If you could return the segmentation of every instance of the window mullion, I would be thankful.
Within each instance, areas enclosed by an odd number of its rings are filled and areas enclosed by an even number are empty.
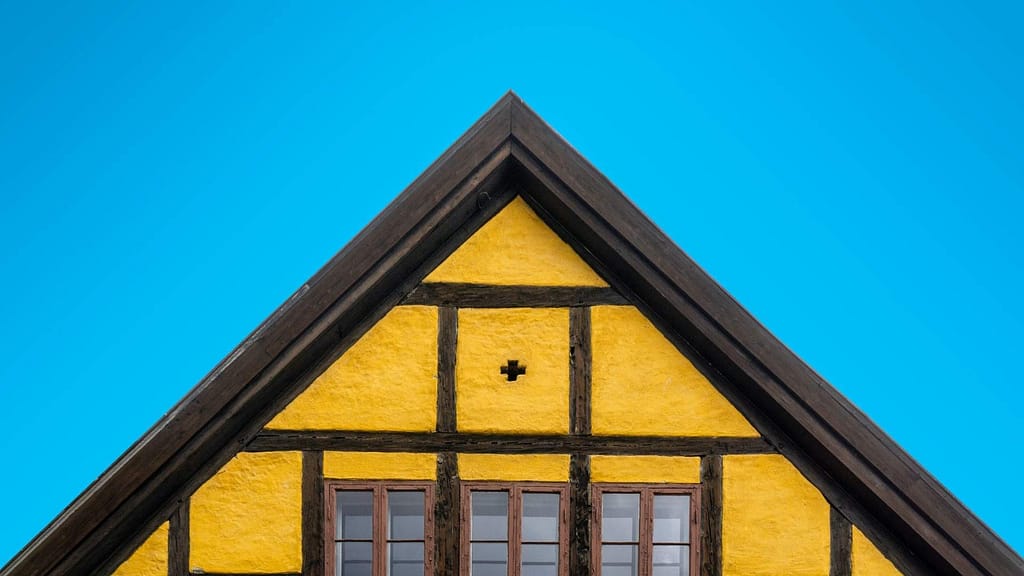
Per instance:
[[[521,571],[521,523],[520,519],[522,503],[522,488],[514,485],[509,487],[509,525],[508,536],[509,540],[508,549],[508,576],[519,576]]]
[[[374,486],[373,511],[373,528],[372,526],[373,536],[372,571],[375,576],[386,576],[386,551],[387,547],[386,536],[386,491],[384,487],[380,486]]]
[[[641,490],[640,507],[640,559],[639,576],[653,576],[653,496],[652,491],[648,488]]]

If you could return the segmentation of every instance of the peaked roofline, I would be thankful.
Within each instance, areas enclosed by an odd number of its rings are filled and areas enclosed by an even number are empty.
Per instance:
[[[859,526],[905,574],[1021,574],[1024,561],[870,420],[779,341],[703,271],[614,186],[510,91],[344,248],[296,292],[2,569],[0,576],[81,575],[113,570],[149,532],[168,518],[175,507],[252,439],[268,420],[405,295],[452,250],[517,194],[615,288],[637,305],[782,454],[822,491],[829,503]]]

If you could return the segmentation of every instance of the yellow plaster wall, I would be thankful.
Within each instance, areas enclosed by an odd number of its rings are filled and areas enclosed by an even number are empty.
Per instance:
[[[569,421],[568,309],[463,309],[458,312],[458,335],[456,372],[457,426],[460,431],[540,433],[567,433]],[[500,367],[512,358],[526,366],[527,373],[511,383],[500,372]]]
[[[169,524],[165,522],[154,531],[114,572],[112,576],[168,576],[168,540]]]
[[[539,285],[562,286],[574,285],[603,286],[607,285],[576,253],[551,230],[521,198],[517,197],[475,233],[440,265],[426,277],[425,282],[453,282],[508,285]]]
[[[888,560],[860,530],[854,527],[853,531],[852,554],[852,576],[901,576],[901,572]]]
[[[436,422],[437,308],[422,306],[398,306],[391,310],[353,346],[267,425],[273,429],[337,429],[383,431],[434,431]]]
[[[301,452],[270,452],[266,453],[240,453],[194,493],[191,500],[190,519],[190,566],[207,572],[250,573],[301,572]]]
[[[829,572],[830,507],[818,490],[805,479],[784,457],[776,455],[755,455],[751,456],[727,456],[723,458],[723,575],[730,576],[827,576]]]
[[[473,481],[484,481],[488,480],[501,481],[567,482],[569,474],[569,455],[505,455],[483,454],[460,454],[458,458],[459,475],[462,480]]]
[[[340,452],[324,452],[324,478],[351,480],[359,479],[374,480],[436,480],[436,454],[406,453]]]
[[[700,457],[636,456],[608,456],[596,455],[591,457],[591,482],[627,483],[700,483]]]
[[[746,420],[674,346],[636,308],[629,306],[597,306],[592,309],[592,429],[594,434],[614,435],[619,434],[682,436],[758,436],[757,432]]]

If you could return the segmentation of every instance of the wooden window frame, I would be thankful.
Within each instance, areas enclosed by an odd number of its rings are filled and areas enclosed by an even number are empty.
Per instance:
[[[701,488],[699,484],[654,484],[632,483],[593,483],[591,486],[593,503],[591,519],[592,541],[591,549],[592,573],[596,576],[601,576],[601,565],[603,500],[602,496],[607,493],[640,493],[638,559],[639,564],[637,576],[653,576],[653,528],[654,524],[653,499],[654,495],[690,495],[690,525],[689,550],[690,576],[700,575],[700,492]]]
[[[522,527],[522,493],[552,493],[559,494],[558,524],[559,528],[558,549],[558,576],[568,576],[569,544],[569,501],[570,495],[568,483],[523,482],[461,482],[460,535],[460,554],[461,576],[470,576],[472,567],[470,554],[471,542],[471,492],[476,491],[509,491],[507,576],[519,576],[521,569]]]
[[[325,574],[331,576],[335,575],[336,547],[336,522],[337,504],[336,493],[340,491],[372,491],[372,555],[371,572],[372,576],[387,576],[387,492],[392,491],[424,491],[424,575],[430,576],[434,575],[434,527],[435,483],[418,481],[356,481],[326,480],[325,485],[325,502],[327,509],[325,515]]]

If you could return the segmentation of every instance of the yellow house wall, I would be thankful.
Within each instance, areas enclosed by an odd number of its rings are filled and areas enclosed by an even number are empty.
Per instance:
[[[605,435],[628,434],[676,436],[758,436],[757,432],[747,421],[710,383],[636,308],[629,306],[597,306],[592,309],[592,433]]]
[[[168,542],[169,524],[165,522],[152,533],[114,572],[113,576],[168,576]]]
[[[381,431],[433,431],[436,423],[437,357],[437,308],[422,306],[396,306],[267,425],[272,429],[335,429]]]
[[[723,575],[728,576],[827,576],[829,572],[830,507],[819,491],[804,478],[784,457],[776,455],[754,455],[750,456],[727,456],[723,458]]]
[[[591,457],[591,481],[609,483],[668,483],[691,484],[700,482],[700,457],[633,456],[606,456],[596,455]]]
[[[301,452],[272,452],[267,453],[240,453],[194,493],[191,500],[190,521],[190,568],[201,569],[206,572],[247,573],[301,572]]]
[[[458,456],[459,475],[462,480],[469,481],[527,481],[550,482],[567,482],[569,474],[569,455],[504,455],[482,454],[462,454]]]
[[[343,480],[427,480],[431,481],[436,479],[436,453],[392,453],[324,452],[323,473],[325,478]]]
[[[890,562],[858,528],[853,527],[852,556],[852,576],[901,576],[901,572]]]
[[[440,265],[426,277],[425,282],[483,283],[509,285],[571,285],[604,286],[608,285],[576,253],[551,230],[521,198],[517,197],[475,233]]]

